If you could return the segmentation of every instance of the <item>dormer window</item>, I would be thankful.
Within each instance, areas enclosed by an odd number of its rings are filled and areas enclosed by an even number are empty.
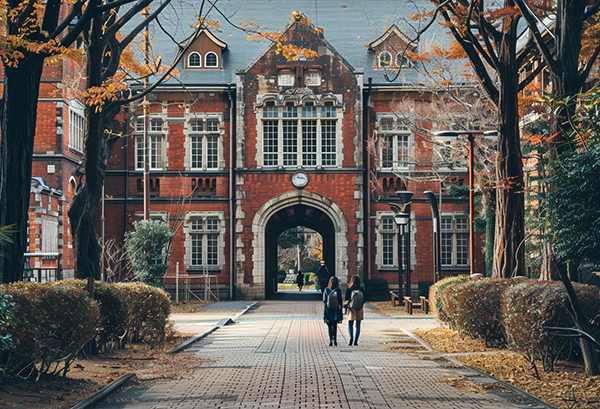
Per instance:
[[[214,68],[219,66],[218,65],[218,58],[215,52],[208,52],[205,57],[205,67],[209,68],[210,67]]]
[[[381,67],[385,68],[390,67],[391,63],[391,55],[389,52],[385,51],[384,51],[379,54],[379,67]]]
[[[201,67],[201,57],[199,53],[197,52],[193,52],[189,54],[188,59],[188,67],[193,68],[197,68]]]
[[[411,66],[410,61],[404,54],[405,53],[398,53],[396,59],[396,66],[404,68],[409,67]]]

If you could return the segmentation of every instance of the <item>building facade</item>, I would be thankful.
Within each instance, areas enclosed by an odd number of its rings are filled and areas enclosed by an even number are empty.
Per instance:
[[[223,2],[222,14],[245,20],[243,31],[222,23],[220,29],[207,25],[193,35],[187,20],[194,19],[189,11],[174,9],[172,32],[186,38],[172,44],[167,37],[156,33],[153,42],[157,53],[164,52],[164,59],[183,51],[178,78],[159,85],[148,98],[147,116],[140,105],[125,109],[125,134],[115,145],[106,172],[105,195],[102,206],[104,217],[98,219],[98,230],[105,238],[123,242],[126,233],[144,216],[144,165],[148,166],[149,217],[166,221],[176,230],[164,286],[173,293],[176,283],[210,288],[222,298],[263,299],[272,296],[277,286],[277,239],[284,230],[301,225],[317,231],[323,239],[323,260],[344,285],[353,274],[366,279],[385,279],[394,290],[404,278],[399,275],[399,264],[407,261],[399,245],[409,241],[412,295],[435,280],[431,206],[423,192],[434,191],[441,209],[441,277],[470,272],[468,199],[448,196],[445,188],[450,184],[466,184],[467,168],[435,168],[430,139],[423,137],[395,111],[393,102],[405,98],[427,102],[428,90],[410,53],[419,52],[420,44],[409,40],[408,27],[389,23],[407,14],[400,3],[384,17],[373,17],[370,5],[348,7],[335,1],[322,6],[304,0],[292,7],[315,11],[314,22],[284,2],[276,8],[270,2]],[[44,157],[46,163],[34,166],[34,173],[63,193],[65,208],[77,187],[76,167],[83,144],[77,145],[82,111],[76,101],[56,101],[54,116],[44,114],[44,134],[55,128],[61,142],[61,178],[55,181],[50,166],[55,157]],[[412,191],[410,239],[402,239],[389,205],[399,203],[396,191]],[[276,27],[276,41],[269,42],[247,32],[251,20],[261,27]],[[477,234],[475,271],[483,273],[482,235]],[[63,254],[69,245],[68,229],[58,226]],[[421,123],[420,128],[437,129],[433,119]],[[47,147],[47,152],[60,152],[58,147]]]

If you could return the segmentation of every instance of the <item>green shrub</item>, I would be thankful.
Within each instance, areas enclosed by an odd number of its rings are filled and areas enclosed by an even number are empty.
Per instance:
[[[316,279],[316,274],[314,273],[305,273],[304,276],[304,285],[307,286],[315,284],[317,280]]]
[[[387,279],[370,279],[365,281],[365,296],[368,301],[388,301],[390,298],[390,294]]]
[[[459,284],[468,280],[470,280],[469,276],[463,275],[453,276],[445,278],[435,283],[430,287],[429,294],[429,302],[431,310],[437,320],[443,323],[451,324],[450,319],[445,312],[442,300],[442,292],[449,286],[455,284]]]
[[[122,289],[113,284],[103,283],[96,281],[94,287],[94,299],[98,302],[100,310],[100,324],[96,342],[99,349],[104,350],[111,350],[119,344],[119,340],[125,335],[125,328],[129,312],[127,305],[127,299]],[[83,280],[70,280],[67,283],[81,289],[85,290],[87,282]]]
[[[14,317],[13,310],[14,304],[11,296],[0,292],[0,355],[14,346],[10,329],[14,322]]]
[[[167,248],[174,235],[167,223],[157,220],[142,220],[134,222],[134,231],[126,234],[126,241],[129,255],[136,278],[141,282],[156,287],[160,287],[163,283],[163,278],[168,268],[167,262],[168,258]]]
[[[445,311],[455,328],[465,332],[473,338],[481,338],[485,340],[487,346],[501,346],[505,344],[506,337],[502,323],[501,306],[505,291],[513,280],[480,279],[467,281],[459,284],[449,286],[443,291],[442,298]]]
[[[277,282],[279,283],[283,283],[285,280],[286,276],[287,276],[285,271],[281,270],[280,269],[277,273]]]
[[[538,362],[542,362],[545,371],[552,371],[558,358],[577,348],[576,343],[572,342],[572,338],[558,336],[547,328],[551,327],[574,328],[574,323],[566,308],[567,295],[562,282],[528,282],[518,284],[506,290],[502,307],[505,326],[509,345],[524,355],[536,369]],[[574,283],[575,291],[583,309],[589,317],[593,318],[600,313],[600,296],[598,288]]]
[[[50,373],[66,373],[81,348],[96,335],[99,323],[99,308],[97,303],[89,298],[84,291],[62,282],[42,283],[19,282],[3,286],[1,291],[12,296],[14,304],[14,322],[11,328],[14,347],[8,351],[6,370],[26,377],[38,371],[43,374]]]
[[[128,319],[125,326],[128,334],[127,338],[129,342],[145,342],[151,345],[155,345],[161,342],[165,339],[166,332],[171,303],[168,294],[161,289],[138,283],[118,283],[114,285],[123,292],[126,299],[128,310]]]

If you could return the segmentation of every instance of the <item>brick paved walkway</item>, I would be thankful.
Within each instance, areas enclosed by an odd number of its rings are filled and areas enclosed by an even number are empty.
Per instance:
[[[530,402],[512,403],[499,395],[465,393],[437,380],[448,374],[467,373],[449,366],[448,362],[419,359],[411,354],[394,351],[381,342],[402,338],[402,319],[395,320],[379,316],[371,310],[366,311],[359,347],[348,347],[346,323],[341,324],[337,347],[328,347],[326,326],[322,321],[322,305],[321,301],[288,302],[284,301],[260,302],[234,324],[220,328],[185,352],[212,359],[189,379],[155,385],[146,390],[120,397],[130,399],[129,404],[107,402],[99,406],[103,408],[155,409],[176,408],[431,408],[447,409],[532,407]]]

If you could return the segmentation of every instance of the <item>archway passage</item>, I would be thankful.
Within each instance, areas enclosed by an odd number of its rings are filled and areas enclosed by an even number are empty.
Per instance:
[[[266,298],[272,298],[276,294],[278,265],[277,256],[277,242],[280,235],[284,231],[294,227],[303,226],[313,230],[321,235],[323,243],[323,258],[331,273],[335,275],[335,227],[333,222],[329,216],[320,209],[304,204],[296,204],[281,209],[272,215],[268,220],[265,231],[265,266]]]

